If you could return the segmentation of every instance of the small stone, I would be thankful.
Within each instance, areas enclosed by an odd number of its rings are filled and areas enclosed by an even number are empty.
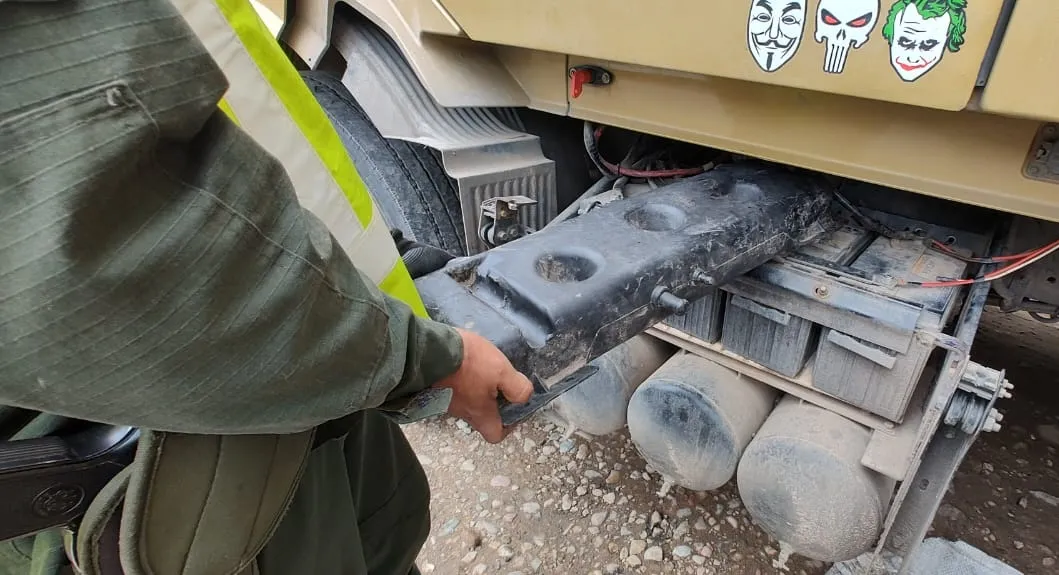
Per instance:
[[[540,559],[535,558],[530,561],[530,565],[531,569],[535,572],[539,571],[542,565],[542,563]]]
[[[680,518],[686,518],[691,516],[692,512],[690,508],[682,508],[677,511],[677,517]]]
[[[629,550],[630,555],[638,555],[644,552],[646,548],[646,541],[639,539],[630,541]]]
[[[937,515],[951,522],[957,522],[962,520],[966,515],[959,509],[948,503],[944,503],[938,508]]]
[[[430,563],[425,563],[420,567],[421,573],[426,574],[433,573],[436,568],[434,564]]]
[[[985,461],[982,465],[982,472],[985,474],[989,474],[993,472],[994,468],[992,464]]]
[[[497,475],[492,478],[490,482],[490,486],[499,488],[506,487],[510,487],[511,481],[509,477],[502,475]]]
[[[491,522],[487,521],[479,521],[476,525],[483,533],[491,537],[494,537],[499,534],[499,527],[495,524]]]
[[[1019,507],[1026,508],[1028,507],[1028,498],[1026,497],[1022,497],[1018,499],[1017,503]]]
[[[744,557],[741,553],[736,552],[730,556],[730,559],[734,562],[738,562],[742,561]]]
[[[471,571],[472,575],[483,575],[487,572],[488,568],[485,564],[478,564]]]
[[[590,521],[591,525],[595,526],[599,526],[603,524],[607,517],[607,512],[605,511],[595,513],[590,517]]]
[[[739,525],[738,520],[735,518],[731,516],[727,516],[726,521],[732,528],[737,529],[738,529]]]
[[[528,438],[523,439],[523,451],[526,453],[530,453],[536,448],[536,444],[533,439]]]
[[[625,559],[624,562],[627,566],[632,567],[638,567],[643,564],[639,557],[635,555],[631,555]]]
[[[699,549],[699,553],[706,558],[710,558],[713,552],[712,548],[709,544],[705,544]]]
[[[515,554],[514,550],[510,546],[506,545],[501,545],[497,551],[498,556],[506,562],[513,558]]]
[[[470,563],[474,561],[477,557],[477,551],[473,550],[467,553],[462,557],[461,562],[466,563]]]
[[[643,559],[646,561],[661,562],[663,559],[663,552],[661,547],[657,546],[653,546],[645,550]]]
[[[1013,546],[1016,550],[1020,550],[1024,548],[1024,543],[1020,541],[1016,540],[1014,541],[1013,542]]]
[[[589,449],[586,445],[582,444],[578,448],[577,452],[575,456],[577,460],[583,460],[587,457]]]
[[[1055,446],[1059,446],[1059,425],[1053,424],[1043,424],[1037,426],[1037,435],[1045,441]]]
[[[681,521],[679,525],[674,529],[672,529],[672,535],[676,539],[683,537],[690,531],[690,527],[687,526],[687,521]]]
[[[662,520],[660,513],[657,511],[653,511],[651,515],[650,520],[649,526],[654,527],[660,524]]]
[[[1048,493],[1041,491],[1033,490],[1029,493],[1037,499],[1051,506],[1059,506],[1059,497],[1054,496]]]
[[[608,485],[614,485],[620,482],[621,476],[619,472],[613,469],[607,477],[605,481]]]
[[[619,565],[614,563],[610,563],[604,567],[603,572],[609,575],[613,575],[618,573],[620,569]]]
[[[446,537],[452,534],[460,523],[460,520],[456,518],[450,518],[442,525],[438,532],[438,537]]]
[[[1050,557],[1046,557],[1042,559],[1042,565],[1046,567],[1050,567],[1055,565],[1056,562],[1054,558]]]
[[[469,424],[465,421],[461,419],[457,419],[455,424],[457,428],[464,432],[469,434],[471,430]]]
[[[522,511],[527,514],[535,514],[539,513],[541,508],[540,504],[533,502],[527,502],[522,505],[521,508]]]
[[[586,487],[582,485],[576,488],[576,492],[577,496],[582,496],[586,495],[588,491],[587,487]]]
[[[598,479],[602,477],[600,473],[593,470],[586,470],[583,474],[586,479],[593,480]]]
[[[568,453],[573,450],[575,446],[575,443],[571,438],[567,438],[562,440],[559,444],[559,451],[562,453]]]
[[[695,564],[699,565],[703,565],[705,563],[706,559],[705,557],[698,555],[694,555],[693,557],[692,555],[692,560]]]
[[[694,530],[701,531],[708,529],[706,523],[700,516],[694,524],[693,526]]]
[[[684,545],[680,545],[675,547],[672,552],[675,557],[682,558],[686,558],[692,555],[693,551],[690,546]]]
[[[555,447],[553,447],[549,445],[550,446],[544,446],[541,450],[542,454],[546,456],[549,456],[555,453],[556,451]]]
[[[609,492],[604,494],[602,498],[604,503],[609,504],[615,504],[616,497],[614,493]]]

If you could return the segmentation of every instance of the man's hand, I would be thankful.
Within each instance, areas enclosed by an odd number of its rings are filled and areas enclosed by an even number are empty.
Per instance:
[[[526,376],[515,370],[509,360],[492,343],[478,335],[464,330],[457,330],[462,335],[464,351],[463,360],[457,372],[435,384],[439,387],[451,388],[453,393],[448,413],[466,421],[490,443],[497,443],[505,437],[508,432],[502,427],[497,400],[499,392],[510,402],[518,404],[527,402],[533,391],[532,384]]]

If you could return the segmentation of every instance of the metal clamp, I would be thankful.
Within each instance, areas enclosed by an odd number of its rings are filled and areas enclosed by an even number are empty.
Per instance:
[[[519,221],[519,209],[524,206],[538,204],[537,200],[524,196],[504,196],[487,199],[480,204],[480,209],[478,233],[480,239],[492,248],[509,242],[524,236],[529,232]]]

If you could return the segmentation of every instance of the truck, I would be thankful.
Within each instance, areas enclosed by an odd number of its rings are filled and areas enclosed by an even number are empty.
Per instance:
[[[1002,368],[973,362],[973,342],[986,305],[1051,323],[1059,322],[1059,101],[1056,97],[1059,41],[1044,25],[1058,14],[1049,0],[727,0],[722,2],[570,0],[258,0],[253,3],[334,125],[388,225],[416,247],[402,254],[432,317],[488,336],[545,391],[593,364],[598,370],[552,405],[570,425],[596,435],[626,426],[643,458],[671,485],[710,491],[733,480],[753,521],[791,553],[826,562],[911,570],[948,485],[975,439],[1002,426],[1004,401],[1014,391]]]

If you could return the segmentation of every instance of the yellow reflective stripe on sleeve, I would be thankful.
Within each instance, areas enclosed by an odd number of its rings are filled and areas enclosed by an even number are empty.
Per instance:
[[[229,78],[230,88],[221,104],[222,110],[238,122],[263,146],[283,163],[303,205],[325,223],[356,266],[385,292],[405,302],[419,315],[426,315],[414,284],[400,260],[385,223],[375,210],[370,196],[329,119],[247,0],[173,0]]]
[[[239,125],[239,121],[227,100],[223,99],[218,103],[218,106],[221,110],[231,121],[237,125]]]
[[[402,260],[398,259],[389,274],[380,282],[378,287],[384,292],[408,305],[417,316],[428,317],[427,312]]]
[[[326,115],[316,102],[311,92],[247,0],[215,0],[225,17],[296,124],[304,134],[347,197],[362,226],[367,228],[373,214],[370,196],[355,169],[339,137]]]

